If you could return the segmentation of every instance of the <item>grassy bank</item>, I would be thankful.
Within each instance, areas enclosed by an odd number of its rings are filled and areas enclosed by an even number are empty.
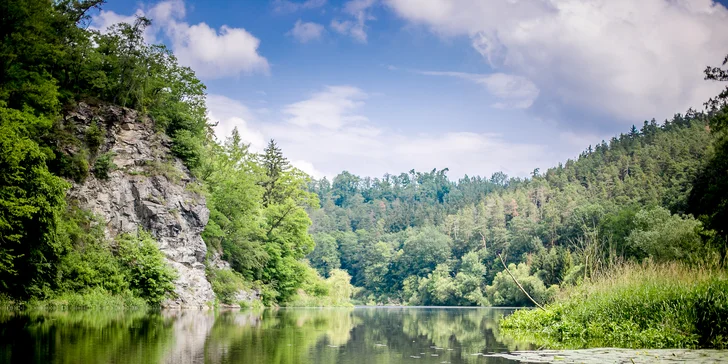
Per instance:
[[[642,265],[628,264],[613,270],[600,278],[566,290],[551,304],[546,306],[546,310],[521,310],[501,321],[501,326],[509,335],[525,337],[545,346],[559,348],[604,347],[653,348],[728,348],[728,276],[724,270],[682,266],[678,264],[660,265]]]
[[[0,296],[0,310],[48,310],[52,311],[59,310],[146,310],[152,307],[144,299],[134,295],[129,291],[118,294],[113,294],[102,289],[90,289],[82,292],[70,292],[60,293],[46,299],[31,299],[27,301],[21,301],[12,299],[6,296]]]

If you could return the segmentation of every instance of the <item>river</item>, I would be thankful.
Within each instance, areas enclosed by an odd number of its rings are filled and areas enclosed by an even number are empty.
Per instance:
[[[14,312],[0,311],[0,363],[89,363],[153,363],[186,364],[190,363],[293,364],[353,364],[426,363],[438,364],[481,363],[486,364],[527,362],[580,363],[728,363],[728,351],[704,350],[649,350],[599,349],[557,351],[539,350],[532,345],[499,335],[498,320],[513,310],[492,308],[378,307],[353,308],[289,308],[255,311],[218,311],[104,312],[83,311],[73,312]]]
[[[352,309],[330,308],[287,308],[257,312],[247,311],[165,311],[153,313],[86,312],[0,313],[0,361],[10,363],[241,363],[279,364],[308,363],[315,364],[402,363],[512,363],[509,359],[481,356],[489,353],[533,349],[531,345],[507,340],[499,336],[498,319],[512,310],[484,308],[361,308]]]

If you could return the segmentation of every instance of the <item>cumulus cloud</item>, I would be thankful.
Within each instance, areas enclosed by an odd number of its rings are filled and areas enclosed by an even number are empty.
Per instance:
[[[540,92],[533,106],[560,112],[568,110],[596,112],[618,120],[631,122],[654,117],[663,118],[701,104],[720,89],[719,85],[702,81],[702,71],[707,64],[715,64],[721,60],[728,42],[728,9],[710,0],[519,0],[385,0],[389,7],[406,20],[423,25],[442,36],[469,36],[474,47],[492,67],[532,82]]]
[[[261,41],[244,29],[229,27],[224,25],[218,29],[213,29],[205,23],[191,25],[183,21],[186,14],[184,1],[180,0],[167,0],[159,3],[149,8],[140,8],[131,16],[120,15],[110,11],[102,11],[99,15],[92,17],[92,28],[103,30],[118,22],[132,22],[138,16],[146,16],[153,20],[153,24],[144,38],[149,42],[156,42],[156,35],[164,35],[170,41],[172,50],[178,58],[181,64],[192,67],[201,78],[216,78],[237,75],[243,73],[262,72],[266,74],[269,70],[269,65],[266,59],[257,52]]]
[[[345,20],[341,20],[333,19],[330,25],[333,30],[341,34],[350,36],[357,41],[363,43],[367,43],[366,22],[369,20],[374,20],[374,17],[369,14],[369,9],[375,4],[375,0],[351,0],[344,4],[343,11],[348,16],[353,19]]]
[[[316,23],[310,22],[302,22],[299,18],[296,22],[292,30],[287,33],[292,36],[298,41],[302,43],[306,43],[310,41],[320,39],[323,34],[324,30],[324,26]]]
[[[244,140],[262,143],[269,138],[275,139],[295,166],[312,175],[332,177],[345,169],[360,175],[380,176],[386,173],[399,173],[414,169],[450,168],[452,178],[467,175],[488,175],[499,170],[515,176],[527,176],[536,166],[545,167],[551,166],[568,156],[554,151],[542,144],[514,143],[497,134],[465,132],[425,133],[413,134],[375,126],[364,113],[365,103],[368,97],[375,97],[358,88],[350,86],[330,86],[302,100],[283,107],[283,117],[277,120],[244,122],[239,124],[245,118],[235,118],[236,113],[244,114],[248,110],[240,102],[226,98],[215,97],[216,102],[207,102],[211,114],[226,118],[221,124],[227,127],[216,129],[218,137],[222,138],[221,132],[228,132],[237,125]]]
[[[421,74],[435,76],[445,76],[458,78],[470,81],[485,87],[492,95],[502,100],[492,105],[494,107],[504,109],[524,109],[530,107],[539,94],[539,89],[531,81],[524,77],[502,73],[482,74],[477,74],[458,72],[416,71]]]
[[[363,101],[368,95],[356,87],[346,86],[328,86],[324,91],[313,94],[310,98],[288,105],[284,108],[283,112],[289,116],[288,123],[303,127],[314,126],[319,126],[330,129],[338,129],[346,125],[356,124],[369,121],[366,117],[356,114],[355,110],[363,105]]]

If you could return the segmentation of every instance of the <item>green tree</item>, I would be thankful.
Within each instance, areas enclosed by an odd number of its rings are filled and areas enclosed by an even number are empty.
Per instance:
[[[282,180],[286,172],[290,171],[290,165],[288,161],[283,155],[282,151],[277,145],[274,140],[271,139],[264,151],[264,153],[261,157],[263,166],[265,173],[265,178],[261,183],[264,189],[263,200],[263,205],[267,206],[271,204],[282,202],[285,198],[285,187],[281,186],[283,182]]]
[[[47,294],[54,279],[57,263],[69,247],[58,239],[56,232],[59,217],[65,206],[65,194],[68,184],[48,171],[46,164],[47,156],[37,143],[29,138],[27,129],[42,126],[47,121],[32,115],[15,110],[5,108],[0,105],[0,283],[4,289],[14,295],[26,297],[33,295]]]
[[[341,265],[337,243],[335,238],[326,233],[319,233],[312,236],[315,242],[315,248],[307,257],[311,263],[312,267],[318,270],[321,275],[325,277],[329,277],[330,272],[335,269],[339,269]]]
[[[407,277],[412,275],[424,277],[435,269],[437,265],[447,260],[450,256],[450,251],[451,239],[431,225],[412,232],[411,236],[406,240],[402,249],[404,251],[398,259],[399,273],[399,277]]]
[[[706,256],[705,246],[701,237],[702,224],[691,216],[687,217],[682,217],[678,215],[673,215],[665,208],[658,207],[653,209],[639,211],[635,216],[635,228],[626,239],[628,243],[643,252],[643,256],[649,257],[662,262],[675,260],[692,261],[698,261]]]

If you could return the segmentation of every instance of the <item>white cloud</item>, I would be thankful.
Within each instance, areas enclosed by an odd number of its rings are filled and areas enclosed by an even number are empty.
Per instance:
[[[313,126],[319,126],[330,129],[336,129],[340,128],[346,124],[355,124],[369,121],[366,117],[353,113],[356,109],[363,105],[363,101],[367,96],[363,91],[355,87],[347,86],[328,86],[325,91],[313,94],[309,99],[294,103],[289,105],[284,108],[283,112],[291,117],[287,121],[292,124],[304,127]]]
[[[243,104],[227,97],[220,95],[211,94],[207,96],[208,118],[212,123],[217,123],[214,129],[218,140],[223,141],[230,136],[234,128],[237,128],[243,141],[250,144],[251,151],[260,152],[266,147],[266,140],[261,132],[250,127],[250,121],[255,119],[253,113]]]
[[[421,24],[444,36],[469,35],[473,46],[491,65],[508,73],[526,78],[540,90],[539,100],[545,108],[555,107],[559,110],[589,110],[626,121],[666,117],[692,106],[698,107],[709,97],[718,92],[721,86],[702,81],[702,71],[706,65],[715,64],[722,60],[728,43],[728,10],[710,0],[519,0],[386,0],[389,7],[402,17],[414,23]]]
[[[141,10],[137,10],[135,14],[126,16],[118,14],[112,11],[101,10],[98,15],[94,16],[92,22],[89,27],[89,29],[94,30],[104,31],[111,26],[116,24],[123,23],[133,24],[137,17],[143,16],[144,14]]]
[[[335,31],[341,34],[350,36],[357,41],[363,43],[367,43],[366,22],[369,20],[375,20],[369,13],[369,9],[374,5],[376,0],[350,0],[343,6],[343,12],[353,18],[352,20],[342,20],[333,19],[330,24],[331,28]]]
[[[410,134],[374,126],[363,113],[364,102],[370,95],[356,87],[348,86],[330,86],[306,99],[286,106],[282,113],[288,117],[276,122],[249,121],[232,115],[247,113],[247,108],[237,101],[214,96],[215,102],[208,102],[210,114],[228,116],[222,124],[227,127],[217,129],[217,137],[222,137],[221,132],[228,132],[237,124],[245,141],[255,140],[264,146],[264,141],[272,137],[277,141],[294,166],[316,177],[332,177],[344,170],[367,176],[380,176],[386,173],[401,173],[412,169],[427,170],[450,167],[450,177],[457,178],[465,174],[474,175],[488,175],[499,170],[515,176],[527,176],[536,166],[549,167],[569,156],[552,150],[541,144],[512,143],[497,134],[462,132],[457,132]]]
[[[145,35],[145,39],[150,42],[156,42],[155,36],[161,32],[171,43],[171,47],[181,64],[191,67],[201,78],[216,78],[244,73],[262,72],[266,74],[269,70],[268,61],[257,52],[261,41],[242,28],[234,28],[223,25],[219,30],[213,29],[205,23],[190,25],[183,21],[186,14],[184,1],[180,0],[168,0],[158,3],[149,9],[141,8],[136,11],[134,16],[126,16],[107,11],[103,11],[98,15],[92,18],[92,27],[103,30],[118,21],[130,22],[137,16],[146,16],[152,19],[153,23],[149,31],[151,36]]]
[[[301,10],[312,9],[321,7],[326,4],[326,0],[307,0],[303,2],[297,2],[286,0],[276,0],[273,2],[275,11],[279,12],[288,13],[295,12]]]
[[[482,74],[477,74],[458,72],[419,71],[417,72],[425,75],[454,77],[467,80],[483,86],[494,96],[502,100],[492,105],[495,108],[507,109],[513,108],[518,109],[524,109],[530,107],[539,94],[539,89],[531,81],[524,77],[502,73]]]
[[[324,26],[316,23],[310,22],[302,22],[299,18],[296,22],[292,30],[287,33],[291,35],[298,41],[302,43],[306,43],[310,41],[320,39],[323,34],[324,30]]]

